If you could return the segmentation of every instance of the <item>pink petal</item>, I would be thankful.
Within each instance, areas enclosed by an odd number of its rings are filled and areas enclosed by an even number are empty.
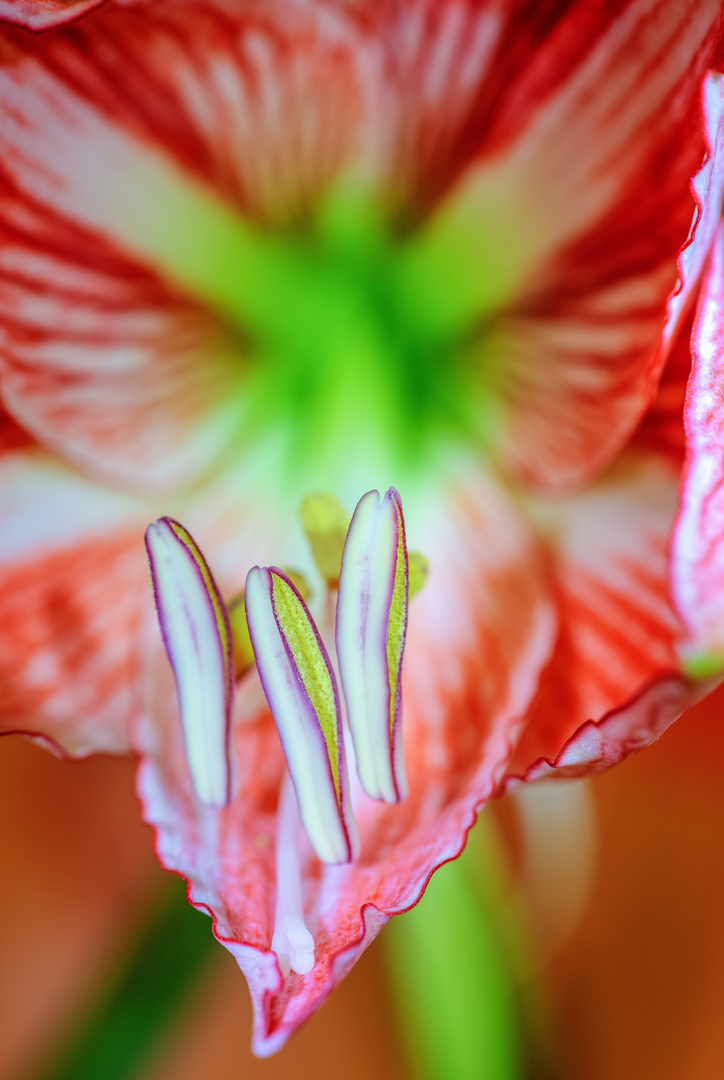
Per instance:
[[[0,671],[2,732],[19,730],[41,735],[71,754],[83,755],[96,751],[126,752],[129,748],[129,724],[134,710],[135,637],[148,584],[141,543],[148,507],[83,481],[37,449],[5,454],[0,461],[0,490],[3,508],[3,541],[0,551]]]
[[[677,648],[682,630],[673,606],[669,582],[668,543],[676,508],[677,476],[660,459],[632,456],[587,493],[546,509],[541,519],[550,544],[558,601],[560,631],[556,649],[508,770],[508,777],[530,779],[550,775],[583,775],[603,769],[657,738],[678,715],[711,688],[710,683],[693,684],[682,675]]]
[[[160,684],[150,705],[152,719],[137,730],[138,747],[143,757],[138,783],[147,818],[156,828],[158,853],[164,864],[189,878],[191,901],[213,912],[217,937],[233,952],[249,980],[255,1007],[255,1051],[271,1054],[322,1001],[390,917],[416,903],[433,869],[459,853],[477,808],[494,790],[509,754],[511,738],[527,708],[552,645],[554,625],[546,593],[545,571],[534,537],[494,485],[481,477],[450,485],[451,494],[437,506],[427,499],[406,505],[409,543],[422,548],[431,561],[430,578],[410,607],[404,678],[405,737],[410,796],[393,807],[360,797],[356,806],[362,853],[354,864],[328,867],[308,858],[301,877],[305,922],[315,939],[315,966],[309,974],[282,977],[270,948],[274,924],[276,814],[284,762],[270,717],[236,726],[239,795],[229,810],[218,812],[199,806],[192,794],[177,718],[162,711],[168,696]],[[160,667],[156,679],[168,677]]]
[[[708,259],[720,220],[722,199],[724,195],[724,90],[720,75],[709,75],[703,86],[704,115],[708,148],[707,160],[692,184],[697,203],[697,209],[690,237],[679,258],[679,284],[670,300],[667,319],[662,338],[662,355],[667,358],[656,395],[633,438],[633,445],[666,456],[674,467],[679,469],[683,466],[685,450],[684,416],[687,387],[691,365],[691,340],[695,311],[695,303],[703,269]]]
[[[724,230],[720,227],[717,233],[698,311],[692,341],[693,359],[685,410],[687,457],[681,492],[681,508],[673,540],[672,553],[673,584],[677,605],[686,626],[688,637],[687,650],[692,661],[710,656],[713,666],[724,666],[724,514],[723,483],[724,423],[722,419],[722,402],[724,398]]]
[[[724,188],[724,83],[720,74],[711,73],[702,86],[703,112],[707,149],[707,160],[694,178],[692,184],[697,207],[690,237],[680,256],[679,287],[670,301],[667,322],[664,332],[665,344],[674,341],[693,298],[719,225]]]

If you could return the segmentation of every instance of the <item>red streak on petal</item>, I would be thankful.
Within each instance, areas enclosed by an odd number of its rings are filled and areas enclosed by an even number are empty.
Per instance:
[[[16,563],[0,572],[0,706],[5,730],[23,729],[47,735],[71,752],[83,754],[100,749],[123,752],[129,750],[129,723],[132,706],[130,683],[134,674],[132,644],[140,612],[139,588],[145,586],[145,574],[138,536],[132,533],[84,543],[41,557],[28,564]]]
[[[0,0],[0,20],[36,31],[44,31],[65,25],[103,5],[108,0]]]
[[[33,445],[33,438],[21,427],[13,419],[0,405],[0,455],[10,452],[25,449]]]

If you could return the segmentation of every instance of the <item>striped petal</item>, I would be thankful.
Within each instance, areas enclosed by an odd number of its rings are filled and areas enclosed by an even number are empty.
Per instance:
[[[165,648],[175,676],[188,762],[197,798],[206,805],[223,807],[229,802],[231,789],[229,742],[233,678],[231,639],[228,616],[215,582],[201,552],[187,531],[171,518],[162,518],[146,530],[146,541],[157,611]]]
[[[403,761],[401,730],[401,671],[406,632],[409,586],[404,521],[399,493],[391,487],[381,501],[377,491],[368,492],[359,502],[349,527],[342,560],[337,607],[336,640],[340,674],[357,760],[357,768],[362,785],[369,796],[392,804],[404,798],[408,790]]]
[[[83,756],[93,752],[127,753],[130,748],[131,728],[136,709],[136,637],[147,586],[141,538],[151,512],[148,504],[88,482],[30,443],[19,430],[8,424],[6,451],[0,458],[0,500],[2,508],[0,555],[0,732],[22,731],[47,738],[71,755]]]
[[[238,438],[249,429],[244,409],[250,354],[248,335],[217,316],[247,311],[257,280],[245,238],[244,217],[279,226],[310,212],[318,193],[349,159],[363,129],[365,93],[356,50],[360,33],[343,12],[333,14],[331,35],[324,33],[317,5],[277,4],[267,11],[246,3],[227,9],[194,0],[181,3],[108,4],[70,27],[39,35],[0,26],[0,231],[0,361],[6,407],[36,438],[87,472],[122,486],[168,492],[238,456]],[[19,7],[41,13],[44,0],[30,0]]]
[[[692,181],[692,186],[696,200],[696,213],[688,241],[681,253],[679,261],[679,285],[669,304],[669,312],[663,336],[664,345],[669,346],[675,341],[683,320],[691,306],[720,221],[722,200],[724,196],[724,79],[721,74],[712,71],[705,80],[702,88],[703,114],[707,154],[704,164]]]
[[[314,218],[315,206],[340,176],[360,172],[382,207],[393,206],[392,234],[412,237],[401,257],[425,295],[412,288],[410,306],[416,328],[459,296],[481,338],[460,366],[473,377],[473,412],[496,412],[497,451],[528,481],[545,486],[577,484],[604,468],[642,413],[660,369],[659,333],[693,210],[689,182],[705,151],[699,88],[715,44],[719,6],[712,0],[632,0],[592,9],[584,0],[550,10],[528,0],[511,8],[468,0],[373,5],[239,3],[229,10],[198,1],[110,3],[68,28],[39,36],[5,27],[0,75],[0,220],[8,238],[0,271],[0,308],[8,323],[2,346],[8,408],[34,435],[88,469],[134,484],[204,472],[223,450],[223,437],[240,430],[250,365],[247,319],[260,290],[249,223],[277,226]],[[422,365],[399,366],[407,400],[429,390]],[[217,312],[244,328],[230,334]]]
[[[540,518],[549,546],[559,617],[559,638],[508,770],[508,776],[528,780],[551,776],[585,775],[601,771],[655,740],[681,713],[711,688],[710,683],[690,681],[682,670],[677,648],[682,629],[672,600],[668,546],[676,511],[677,475],[662,458],[632,454],[588,492],[545,508]]]
[[[247,578],[245,597],[247,619],[258,670],[280,737],[298,800],[302,821],[316,853],[325,863],[344,863],[354,858],[356,843],[354,826],[347,804],[347,783],[339,702],[335,677],[321,638],[303,599],[289,578],[277,568],[253,567]]]
[[[47,30],[69,23],[102,4],[105,0],[0,0],[0,19],[36,31]]]
[[[677,285],[677,254],[687,240],[695,207],[690,184],[706,153],[708,114],[702,123],[701,83],[715,50],[721,6],[697,0],[630,0],[614,5],[570,4],[558,7],[553,17],[538,4],[517,6],[498,18],[498,40],[464,127],[468,139],[457,144],[459,171],[410,249],[410,275],[428,274],[430,303],[419,304],[421,319],[441,319],[446,308],[432,299],[442,293],[451,323],[468,316],[479,332],[468,357],[470,369],[479,373],[477,392],[491,415],[485,432],[496,452],[528,483],[540,488],[571,489],[600,474],[620,449],[647,407],[666,355],[661,336],[669,296]],[[459,29],[449,73],[458,72],[473,38],[473,16]]]

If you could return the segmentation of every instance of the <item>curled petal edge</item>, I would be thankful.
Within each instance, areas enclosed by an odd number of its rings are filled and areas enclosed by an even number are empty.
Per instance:
[[[61,27],[73,22],[90,12],[106,4],[108,0],[76,0],[72,2],[65,0],[0,0],[0,23],[10,23],[36,32],[45,31]]]
[[[582,778],[603,772],[654,742],[688,709],[712,692],[722,680],[723,675],[701,680],[689,679],[675,672],[659,675],[623,705],[609,712],[598,721],[588,720],[570,736],[555,759],[540,758],[531,764],[522,774],[506,774],[497,794],[501,796],[521,784],[545,780],[562,780]]]

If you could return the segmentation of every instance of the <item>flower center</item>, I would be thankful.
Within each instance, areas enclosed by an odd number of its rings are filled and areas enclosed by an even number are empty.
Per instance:
[[[284,240],[278,265],[269,282],[273,297],[269,321],[264,313],[252,335],[247,389],[254,404],[248,411],[261,430],[274,426],[286,444],[285,458],[298,478],[300,469],[330,480],[330,462],[364,461],[371,472],[419,469],[422,458],[450,439],[474,435],[481,421],[471,406],[481,398],[469,352],[468,327],[446,326],[434,318],[437,296],[422,296],[406,279],[399,258],[400,246],[373,215],[357,204],[328,205],[310,227]]]
[[[407,483],[452,443],[488,441],[495,418],[496,363],[488,346],[490,315],[510,292],[515,274],[505,263],[514,245],[482,214],[486,244],[479,235],[481,214],[455,213],[445,205],[432,222],[408,234],[356,187],[342,184],[302,220],[273,231],[247,221],[208,192],[175,174],[163,172],[161,179],[148,178],[149,200],[160,208],[158,218],[123,219],[125,241],[183,289],[220,313],[229,329],[239,361],[229,372],[229,395],[239,402],[239,429],[248,451],[271,440],[281,449],[279,464],[294,492],[321,484],[334,490],[353,470],[356,483],[369,484],[369,475],[394,475]],[[477,225],[473,233],[464,227],[468,218]]]

